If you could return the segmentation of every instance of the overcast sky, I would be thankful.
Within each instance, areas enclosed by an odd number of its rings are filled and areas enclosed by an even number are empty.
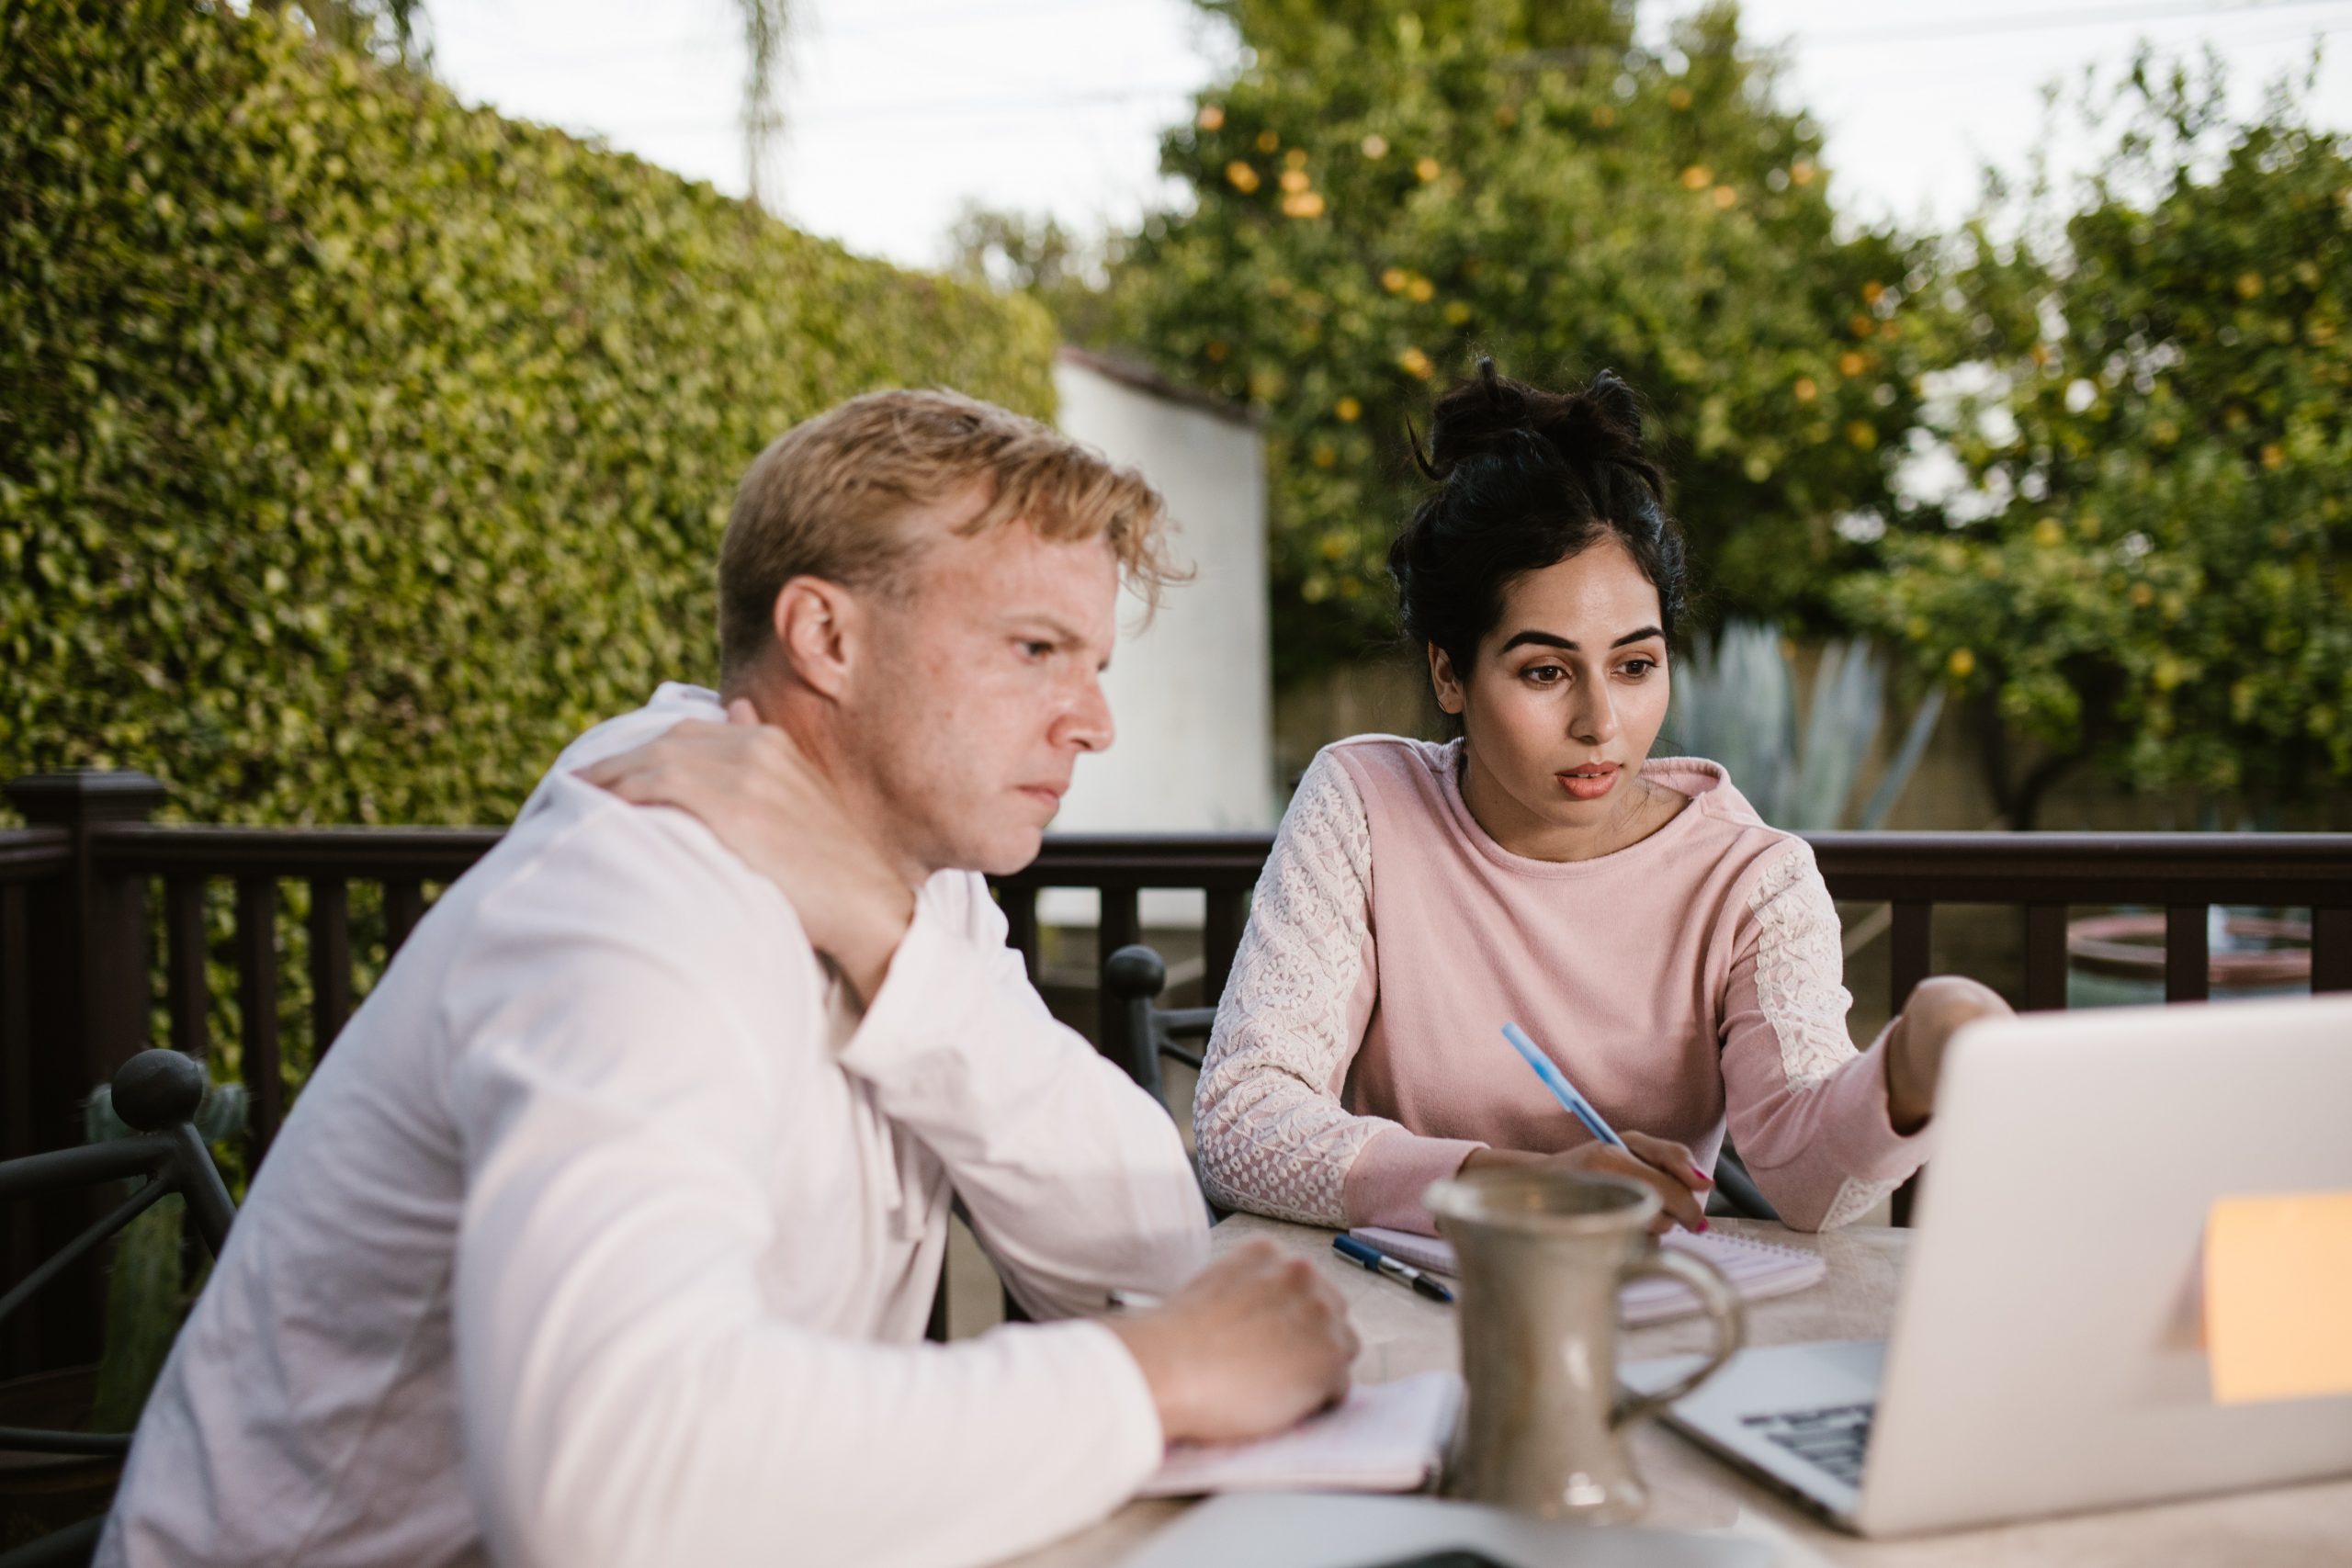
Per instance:
[[[1185,0],[796,0],[784,132],[767,166],[771,201],[803,228],[911,265],[937,265],[944,233],[966,202],[1056,215],[1082,231],[1126,222],[1172,197],[1157,173],[1157,139],[1199,88],[1232,67],[1234,40]],[[2281,71],[2301,69],[2316,39],[2330,54],[2311,100],[2313,119],[2330,130],[2352,130],[2352,0],[1747,0],[1744,31],[1789,51],[1788,96],[1821,119],[1843,208],[1858,218],[1946,224],[1973,206],[1984,161],[2018,169],[2042,131],[2041,85],[2091,64],[2118,68],[2143,39],[2168,56],[2219,50],[2246,106]],[[745,189],[740,23],[729,0],[430,0],[436,70],[464,98],[605,141],[732,193]],[[1692,0],[1660,0],[1644,7],[1643,30],[1655,39]],[[2090,148],[2070,132],[2053,145],[2062,166],[2082,164]]]

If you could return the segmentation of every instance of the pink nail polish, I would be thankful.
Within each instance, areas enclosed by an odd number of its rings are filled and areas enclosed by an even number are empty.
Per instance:
[[[1705,1172],[1693,1166],[1689,1168],[1694,1179],[1702,1185],[1712,1185],[1712,1178]]]
[[[1694,1229],[1699,1233],[1706,1233],[1710,1227],[1706,1219],[1702,1217]]]

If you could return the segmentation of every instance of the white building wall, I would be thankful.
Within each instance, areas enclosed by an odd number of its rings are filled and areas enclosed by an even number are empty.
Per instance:
[[[1108,751],[1081,759],[1052,830],[1113,832],[1269,829],[1275,823],[1263,442],[1259,430],[1237,412],[1150,384],[1148,379],[1066,349],[1054,371],[1063,431],[1140,471],[1166,498],[1176,527],[1175,554],[1196,576],[1168,590],[1157,616],[1139,629],[1141,604],[1123,600],[1122,634],[1104,682],[1116,724],[1116,741]],[[1055,923],[1084,923],[1091,915],[1067,897],[1053,897],[1040,914]],[[1182,919],[1182,902],[1147,898],[1147,923]]]

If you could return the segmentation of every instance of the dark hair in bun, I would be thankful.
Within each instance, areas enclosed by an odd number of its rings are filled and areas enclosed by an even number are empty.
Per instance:
[[[1582,390],[1554,393],[1497,374],[1491,358],[1481,358],[1476,377],[1454,383],[1433,406],[1428,457],[1414,440],[1414,459],[1440,487],[1421,502],[1389,552],[1389,568],[1397,586],[1405,637],[1415,645],[1436,644],[1466,678],[1479,644],[1500,616],[1504,592],[1517,578],[1576,556],[1607,535],[1619,540],[1659,593],[1663,632],[1674,640],[1685,609],[1687,570],[1682,533],[1666,508],[1665,477],[1645,450],[1641,405],[1633,389],[1605,369]]]

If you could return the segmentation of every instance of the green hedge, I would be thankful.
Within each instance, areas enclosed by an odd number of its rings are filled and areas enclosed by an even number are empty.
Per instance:
[[[1034,414],[1050,413],[1053,328],[1035,305],[856,257],[637,159],[460,105],[434,82],[313,43],[292,27],[172,0],[0,0],[0,777],[62,766],[140,766],[171,784],[177,816],[253,823],[503,821],[557,748],[595,717],[635,705],[662,678],[709,679],[715,665],[711,566],[735,479],[754,452],[789,423],[859,391],[893,384],[949,384]]]

